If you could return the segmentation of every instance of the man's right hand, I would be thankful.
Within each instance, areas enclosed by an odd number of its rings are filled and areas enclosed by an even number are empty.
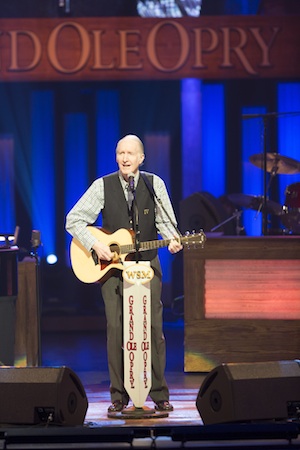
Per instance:
[[[99,241],[96,241],[92,248],[96,253],[99,259],[109,261],[113,259],[114,255],[115,254],[111,252],[110,247],[103,243]]]

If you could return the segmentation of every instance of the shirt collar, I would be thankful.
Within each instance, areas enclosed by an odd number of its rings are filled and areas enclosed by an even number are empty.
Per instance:
[[[125,191],[126,187],[127,189],[128,183],[123,177],[120,172],[119,170],[119,178],[122,186]],[[134,176],[134,184],[136,187],[139,180],[140,174],[140,173],[138,170],[137,172]]]

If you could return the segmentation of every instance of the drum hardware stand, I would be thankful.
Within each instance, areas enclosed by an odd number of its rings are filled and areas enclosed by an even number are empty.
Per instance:
[[[240,218],[243,211],[241,210],[236,210],[231,217],[228,218],[214,227],[209,231],[213,232],[216,231],[216,230],[225,224],[234,219],[236,219],[236,234],[240,236],[240,232],[244,230],[244,227],[240,226]]]
[[[263,195],[262,212],[263,224],[262,222],[263,235],[267,235],[267,195],[270,188],[271,183],[275,175],[277,175],[278,169],[278,162],[280,161],[280,157],[278,157],[278,160],[271,171],[271,177],[268,184],[267,179],[267,139],[266,141],[267,133],[267,123],[269,119],[287,116],[299,115],[300,112],[292,112],[284,113],[270,112],[272,113],[256,114],[246,114],[242,115],[242,119],[246,119],[261,118],[263,121],[263,173],[264,171],[263,180]]]
[[[267,211],[266,207],[267,203],[267,192],[270,187],[267,183],[267,144],[266,140],[267,134],[267,121],[269,118],[278,117],[278,113],[267,113],[265,114],[246,114],[242,116],[245,119],[262,118],[263,122],[263,191],[262,214],[262,225],[263,235],[266,236],[267,234]]]

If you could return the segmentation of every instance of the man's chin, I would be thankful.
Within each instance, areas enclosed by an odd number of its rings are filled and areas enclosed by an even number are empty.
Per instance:
[[[120,171],[122,176],[124,177],[122,178],[127,178],[127,177],[131,172],[131,170],[129,169],[121,169]]]

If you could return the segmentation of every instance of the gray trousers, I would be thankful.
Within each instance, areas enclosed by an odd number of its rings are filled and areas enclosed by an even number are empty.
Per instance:
[[[101,287],[102,294],[105,306],[105,311],[107,323],[107,346],[108,364],[110,379],[110,387],[111,401],[120,400],[126,405],[130,399],[124,387],[123,342],[123,287],[122,272],[113,269],[110,272],[108,279],[104,281]],[[166,361],[166,351],[165,338],[163,332],[163,306],[161,300],[161,292],[162,288],[160,266],[158,258],[150,262],[155,274],[151,282],[151,344],[152,366],[152,386],[149,393],[150,398],[155,402],[169,400],[169,390],[164,376]]]

